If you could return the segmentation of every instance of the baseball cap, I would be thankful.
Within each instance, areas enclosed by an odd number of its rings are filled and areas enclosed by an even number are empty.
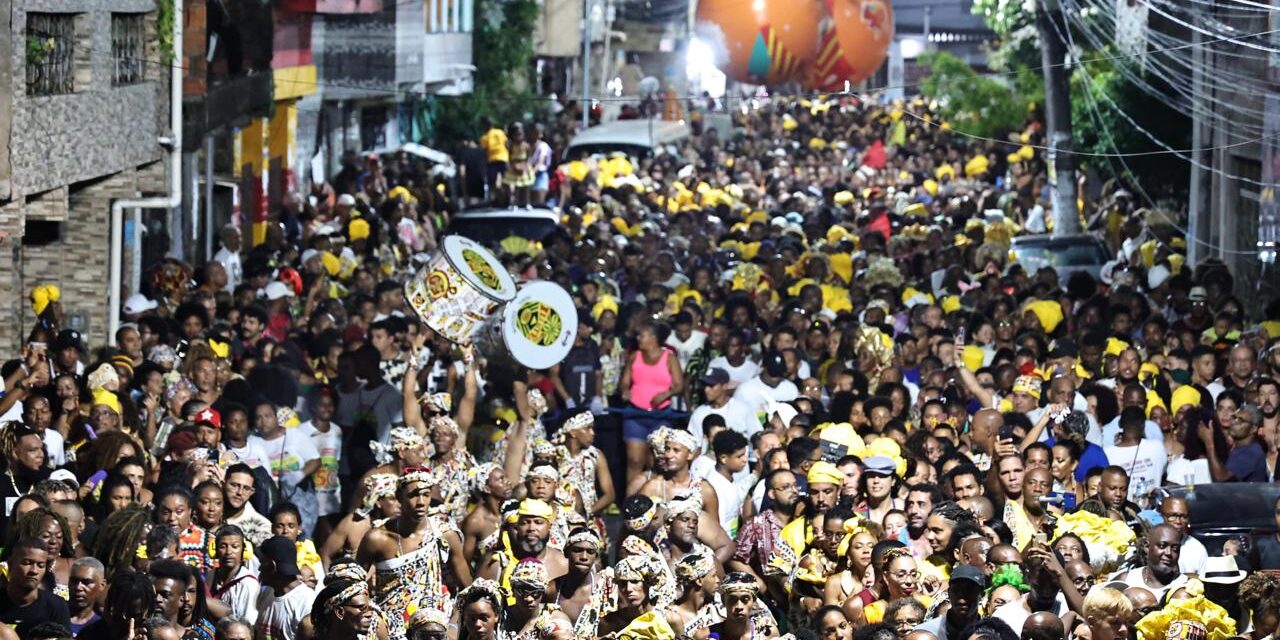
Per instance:
[[[1189,300],[1195,302],[1199,301],[1200,302],[1207,301],[1207,290],[1203,287],[1197,286],[1190,289],[1188,296]]]
[[[786,375],[787,369],[785,360],[782,354],[776,351],[772,351],[765,355],[762,365],[763,370],[769,375],[773,377],[782,377]]]
[[[212,408],[205,408],[195,415],[192,421],[195,425],[206,424],[218,429],[222,429],[222,421],[220,412]]]
[[[257,553],[263,557],[271,560],[274,565],[276,574],[288,577],[295,577],[301,575],[297,563],[297,548],[294,542],[283,536],[273,536],[266,540],[259,546]]]
[[[960,565],[953,570],[950,576],[950,582],[954,583],[963,580],[967,580],[977,585],[981,588],[985,588],[986,584],[986,578],[982,571],[975,567],[968,565]]]
[[[79,489],[80,485],[75,475],[70,470],[64,469],[57,469],[50,474],[49,479],[52,480],[57,480],[70,485],[77,490]]]
[[[272,301],[287,297],[293,296],[293,291],[288,285],[280,281],[275,281],[268,284],[265,288],[265,297]]]
[[[140,293],[135,293],[128,298],[124,303],[123,310],[126,315],[138,315],[158,308],[158,303],[149,299]]]
[[[730,381],[730,376],[723,368],[710,368],[702,377],[701,381],[703,385],[710,386],[725,384]]]
[[[353,195],[345,193],[338,196],[337,201],[337,205],[350,206],[356,206],[356,199]]]
[[[300,263],[301,265],[305,265],[311,258],[319,257],[321,255],[319,251],[313,248],[309,248],[304,251],[301,256]]]
[[[54,351],[60,351],[64,349],[73,347],[78,349],[83,350],[82,336],[79,332],[73,329],[65,329],[58,333],[53,343]]]

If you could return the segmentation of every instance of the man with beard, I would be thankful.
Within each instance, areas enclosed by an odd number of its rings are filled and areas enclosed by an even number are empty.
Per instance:
[[[52,589],[43,589],[42,584],[52,559],[48,555],[46,543],[38,538],[21,539],[9,549],[6,555],[8,571],[7,583],[0,593],[0,622],[14,629],[24,639],[31,627],[41,622],[52,621],[70,628],[70,617],[66,602],[53,594]]]
[[[1101,474],[1098,493],[1085,500],[1078,508],[1102,517],[1107,517],[1123,522],[1131,522],[1137,519],[1139,509],[1137,505],[1127,500],[1129,485],[1129,477],[1124,468],[1112,465],[1105,468]]]
[[[224,502],[224,522],[239,527],[250,544],[258,545],[271,536],[271,523],[267,518],[256,512],[250,501],[256,491],[254,471],[246,464],[239,463],[229,466],[224,476],[223,492]]]
[[[156,597],[155,612],[188,635],[195,637],[207,637],[214,632],[213,625],[209,620],[194,615],[196,600],[196,579],[191,567],[179,560],[171,559],[153,561],[148,568]]]
[[[925,536],[926,524],[927,519],[934,506],[945,499],[942,490],[935,485],[927,483],[919,483],[909,487],[906,502],[906,509],[908,524],[904,531],[905,539],[901,540],[908,545],[914,557],[921,559],[925,558],[932,554],[933,550]]]
[[[1016,547],[1023,548],[1031,541],[1035,534],[1052,528],[1046,526],[1049,515],[1040,499],[1046,496],[1052,491],[1053,479],[1050,471],[1042,468],[1026,470],[1023,480],[1020,500],[1006,502],[1002,519],[1011,532]]]
[[[21,425],[14,424],[9,427],[11,434],[7,439],[12,443],[11,448],[5,450],[9,482],[0,484],[0,496],[4,501],[4,519],[0,521],[0,527],[7,531],[12,518],[13,508],[19,498],[29,492],[36,482],[46,477],[45,464],[46,457],[43,439],[38,432]]]
[[[986,576],[978,569],[972,566],[963,565],[956,567],[951,575],[947,592],[950,606],[946,614],[927,621],[916,628],[931,632],[940,640],[959,640],[963,637],[960,632],[981,616],[979,606],[986,584]]]
[[[83,628],[75,637],[87,640],[115,640],[133,637],[134,629],[141,629],[150,609],[154,606],[155,596],[150,578],[144,574],[130,571],[123,571],[114,576],[107,591],[101,618]],[[40,549],[44,549],[43,542]]]
[[[463,554],[463,545],[459,531],[451,521],[436,516],[432,511],[432,488],[435,480],[429,469],[410,467],[397,481],[396,496],[401,506],[401,515],[368,532],[357,550],[357,559],[361,566],[376,568],[377,591],[374,595],[375,602],[387,612],[392,636],[398,638],[404,635],[405,614],[409,606],[447,610],[447,592],[472,582],[470,567]],[[448,557],[448,577],[442,557]]]
[[[801,500],[797,487],[796,475],[788,469],[777,469],[767,475],[764,482],[770,505],[744,524],[740,529],[736,542],[736,549],[729,565],[730,569],[749,573],[758,577],[764,575],[764,567],[773,551],[781,531],[794,517],[796,507]]]
[[[601,613],[606,605],[607,580],[597,577],[595,566],[602,549],[602,540],[596,532],[586,527],[579,527],[570,532],[564,552],[569,567],[566,574],[553,580],[549,594],[572,623],[575,636],[579,638],[595,638]]]
[[[503,469],[494,463],[486,463],[467,470],[468,485],[475,500],[475,507],[462,522],[462,530],[464,541],[464,557],[470,562],[476,559],[480,543],[493,534],[501,525],[501,504],[512,497],[513,490]]]
[[[553,507],[543,500],[528,498],[519,503],[509,545],[501,545],[478,565],[476,576],[496,580],[509,591],[509,584],[512,573],[521,559],[533,558],[538,560],[545,571],[554,579],[566,574],[568,570],[568,562],[563,553],[548,545],[555,514]]]
[[[1280,436],[1280,382],[1272,378],[1262,378],[1257,383],[1257,404],[1263,414],[1263,434],[1270,437]]]
[[[1153,527],[1147,534],[1147,566],[1122,572],[1112,576],[1110,580],[1122,582],[1131,587],[1141,587],[1150,590],[1158,599],[1162,599],[1165,593],[1175,589],[1183,583],[1179,567],[1179,560],[1182,541],[1182,533],[1172,525],[1163,524]]]
[[[1237,481],[1242,482],[1264,482],[1268,480],[1267,453],[1258,435],[1263,427],[1265,417],[1261,409],[1257,406],[1246,404],[1239,407],[1235,415],[1235,420],[1228,429],[1233,445],[1224,466],[1218,459],[1212,431],[1213,427],[1205,423],[1198,424],[1198,431],[1202,442],[1204,442],[1211,474],[1215,482]]]
[[[1229,353],[1227,371],[1221,378],[1221,384],[1226,388],[1232,388],[1244,390],[1252,380],[1257,370],[1257,355],[1253,348],[1245,344],[1236,344]]]
[[[573,625],[567,616],[554,605],[547,605],[545,601],[550,580],[547,567],[539,560],[526,558],[514,567],[508,579],[509,583],[506,612],[501,624],[504,637],[523,638],[536,638],[540,640],[571,640],[575,637]]]

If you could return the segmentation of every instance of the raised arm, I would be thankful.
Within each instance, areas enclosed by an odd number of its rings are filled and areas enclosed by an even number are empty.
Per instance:
[[[463,394],[456,412],[455,419],[461,431],[460,441],[465,443],[468,432],[474,421],[478,392],[478,384],[476,368],[478,366],[470,347],[465,347],[463,351],[464,372],[463,377]]]

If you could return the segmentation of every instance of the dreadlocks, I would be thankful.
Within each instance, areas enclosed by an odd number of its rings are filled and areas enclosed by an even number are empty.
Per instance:
[[[62,545],[58,552],[57,557],[71,557],[71,546],[73,538],[66,520],[58,513],[46,507],[41,506],[31,510],[25,514],[11,527],[7,547],[12,546],[16,541],[28,538],[39,538],[49,519],[54,520],[60,528],[62,535]],[[49,561],[51,567],[55,558],[51,557]]]
[[[95,538],[93,555],[101,560],[111,573],[130,569],[138,547],[144,542],[149,515],[148,510],[140,505],[133,504],[113,513],[103,522]]]

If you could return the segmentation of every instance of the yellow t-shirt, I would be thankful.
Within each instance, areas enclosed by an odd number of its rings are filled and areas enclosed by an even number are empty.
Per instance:
[[[486,151],[488,162],[509,162],[508,141],[507,136],[503,130],[498,128],[492,128],[480,137],[479,142],[480,147]]]

